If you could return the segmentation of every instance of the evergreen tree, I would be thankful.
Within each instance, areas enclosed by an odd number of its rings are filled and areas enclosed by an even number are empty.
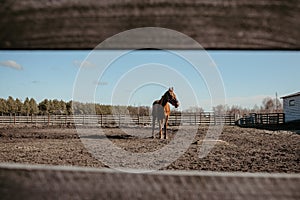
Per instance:
[[[59,105],[60,109],[61,114],[67,114],[67,111],[66,104],[62,99],[59,103],[60,107]]]
[[[0,101],[0,113],[1,115],[9,113],[8,112],[8,108],[6,100],[1,98]]]
[[[13,97],[9,96],[7,100],[8,112],[11,113],[16,113],[16,109],[17,111],[15,100],[14,101]]]
[[[72,103],[74,102],[70,101],[66,103],[66,108],[67,114],[70,114],[68,115],[73,114],[73,112]]]
[[[85,114],[84,111],[83,104],[79,102],[73,102],[73,111],[75,115]]]
[[[30,114],[37,114],[39,111],[38,106],[35,100],[36,99],[31,98],[29,101],[30,109]]]
[[[50,106],[50,110],[52,114],[58,114],[59,108],[59,101],[56,99],[53,100],[49,102],[51,102]]]
[[[30,108],[29,99],[27,96],[23,104],[23,110],[22,108],[23,111],[24,116],[25,115],[29,115],[30,111]]]
[[[43,101],[39,103],[38,107],[41,114],[49,114],[50,104],[50,103],[48,99],[44,99]]]
[[[15,101],[16,107],[16,113],[20,114],[18,115],[22,114],[23,106],[23,104],[17,97]]]

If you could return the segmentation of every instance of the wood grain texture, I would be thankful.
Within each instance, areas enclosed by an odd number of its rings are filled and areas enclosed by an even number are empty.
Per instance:
[[[108,0],[98,1],[88,0],[84,1],[62,0],[17,0],[2,0],[0,11],[0,49],[92,49],[106,38],[123,31],[134,28],[151,26],[169,28],[183,33],[198,41],[205,49],[300,49],[300,0],[204,0],[199,1],[193,0]],[[178,44],[178,48],[187,48]]]
[[[298,200],[300,196],[300,192],[299,188],[300,178],[298,174],[236,173],[201,172],[193,171],[189,172],[175,171],[170,172],[161,171],[150,173],[128,173],[120,172],[115,170],[103,169],[45,166],[32,166],[17,164],[0,164],[0,194],[2,200],[25,199],[109,199],[115,200],[130,199],[140,199],[144,200],[161,199],[199,200],[197,199],[210,200],[222,199],[227,200],[265,200],[269,199],[276,200]]]

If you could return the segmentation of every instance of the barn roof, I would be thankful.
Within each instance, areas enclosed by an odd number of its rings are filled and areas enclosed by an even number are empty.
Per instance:
[[[300,96],[300,92],[297,92],[295,93],[281,97],[282,99],[296,96]]]

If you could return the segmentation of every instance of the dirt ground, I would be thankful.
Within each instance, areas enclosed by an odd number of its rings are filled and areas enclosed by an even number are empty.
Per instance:
[[[207,156],[203,158],[199,158],[199,150],[206,133],[207,127],[203,126],[198,128],[196,136],[187,151],[178,159],[163,169],[168,170],[198,170],[221,171],[265,172],[275,172],[300,173],[300,135],[293,132],[285,131],[271,131],[246,128],[241,128],[234,126],[225,126],[219,138],[217,143]],[[101,168],[108,167],[93,157],[84,146],[74,128],[45,127],[15,126],[2,126],[0,128],[0,162],[8,162],[38,164],[83,166]],[[170,142],[176,133],[176,128],[171,127],[169,131],[171,138],[170,140],[151,139],[151,132],[150,128],[145,128],[145,133],[144,137],[132,136],[125,134],[121,129],[115,128],[105,128],[104,130],[108,138],[121,148],[127,151],[134,152],[148,152],[156,150],[162,147]],[[135,131],[134,127],[126,131]]]

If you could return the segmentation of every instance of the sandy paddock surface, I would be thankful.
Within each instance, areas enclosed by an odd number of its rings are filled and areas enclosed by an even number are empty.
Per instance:
[[[265,172],[275,172],[300,173],[300,135],[293,132],[283,131],[272,131],[243,128],[232,126],[228,126],[224,127],[223,131],[214,147],[207,156],[203,158],[199,158],[199,150],[206,133],[207,127],[199,127],[195,138],[186,152],[178,159],[163,169],[172,170],[198,170],[221,171]],[[63,165],[84,166],[101,168],[106,166],[91,155],[83,145],[77,133],[76,129],[72,128],[44,127],[14,126],[4,126],[0,127],[0,162],[8,162],[38,164]],[[161,148],[171,140],[162,140],[148,138],[151,134],[150,128],[139,129],[129,128],[125,131],[131,132],[139,131],[138,135],[143,137],[132,136],[125,134],[121,129],[115,128],[105,128],[104,130],[109,139],[122,149],[132,152],[150,152]],[[176,128],[171,127],[169,131],[171,138],[177,133]]]

